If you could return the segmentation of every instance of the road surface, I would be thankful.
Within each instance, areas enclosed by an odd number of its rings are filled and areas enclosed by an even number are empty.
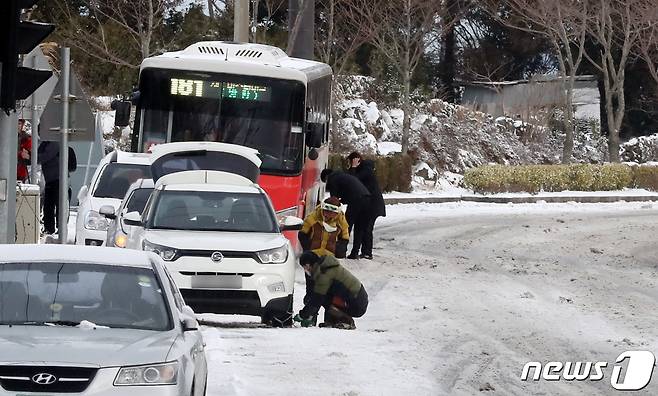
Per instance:
[[[536,395],[618,394],[609,383],[616,357],[626,350],[658,351],[658,305],[656,248],[658,206],[650,203],[489,205],[464,203],[458,204],[425,204],[388,206],[389,216],[377,223],[375,260],[343,261],[364,283],[370,296],[370,308],[353,331],[314,328],[266,329],[241,317],[201,315],[204,319],[220,322],[218,326],[204,327],[210,371],[208,394],[259,395],[402,395],[471,395],[475,394]],[[529,361],[608,362],[602,381],[520,381],[523,366]],[[304,289],[301,269],[297,277],[295,309],[300,309]],[[654,379],[640,394],[658,394],[658,379]]]

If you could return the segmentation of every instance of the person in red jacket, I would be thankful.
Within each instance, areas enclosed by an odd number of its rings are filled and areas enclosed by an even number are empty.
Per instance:
[[[17,181],[23,182],[27,182],[29,178],[28,167],[30,163],[32,144],[31,136],[24,131],[25,123],[25,119],[19,119],[18,124],[18,143],[17,166]]]

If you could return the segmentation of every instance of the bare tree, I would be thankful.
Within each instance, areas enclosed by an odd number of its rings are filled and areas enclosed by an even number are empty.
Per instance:
[[[646,63],[650,73],[654,80],[658,83],[658,7],[649,3],[643,4],[639,14],[643,17],[641,21],[643,28],[641,33],[641,37],[638,41],[637,50],[638,54]]]
[[[318,5],[321,10],[321,26],[317,26],[317,30],[323,32],[322,36],[316,38],[316,53],[321,61],[331,65],[336,75],[342,75],[345,71],[347,65],[353,56],[360,47],[371,39],[373,31],[362,18],[362,14],[356,13],[351,5],[352,0],[319,0]]]
[[[264,20],[264,26],[263,30],[262,35],[256,35],[256,42],[267,42],[267,33],[273,23],[272,21],[274,14],[280,10],[287,5],[287,0],[261,0],[265,7],[266,13]]]
[[[440,13],[443,9],[443,2],[438,0],[354,0],[350,2],[353,13],[371,29],[371,43],[390,61],[401,77],[403,86],[402,105],[404,111],[402,141],[402,152],[407,153],[409,146],[411,103],[410,98],[411,78],[423,55],[428,49],[435,45],[440,38],[440,34],[434,34],[439,26]]]
[[[512,23],[510,19],[501,16],[499,10],[500,2],[489,0],[487,4],[487,11],[499,21],[508,26],[544,36],[551,44],[558,62],[558,70],[565,101],[564,105],[565,117],[565,138],[563,146],[562,163],[570,163],[572,158],[574,142],[574,124],[573,97],[577,74],[585,53],[585,45],[587,37],[588,11],[588,2],[580,0],[505,0],[504,4],[508,6],[512,12],[522,17],[519,23]]]
[[[332,82],[334,86],[332,90],[332,131],[337,132],[339,116],[337,105],[338,98],[334,95],[338,92],[336,85],[345,72],[350,61],[358,49],[370,39],[373,31],[362,19],[362,14],[355,13],[350,0],[318,0],[316,7],[318,11],[319,22],[316,26],[315,52],[319,60],[332,66],[335,77]]]
[[[142,59],[152,55],[158,51],[154,43],[163,24],[167,11],[180,4],[181,0],[84,0],[80,2],[81,7],[74,7],[70,1],[64,0],[55,0],[53,4],[69,19],[70,24],[60,29],[60,33],[69,45],[77,48],[94,58],[117,65],[138,68]],[[116,45],[119,41],[124,45]],[[135,52],[140,55],[135,57]]]
[[[614,162],[619,162],[619,148],[620,140],[619,136],[626,109],[626,105],[624,93],[626,67],[633,56],[632,50],[636,47],[645,29],[641,22],[642,18],[641,11],[651,6],[655,7],[654,0],[592,0],[591,22],[587,25],[589,33],[596,43],[598,53],[585,55],[592,65],[602,73],[605,95],[605,104],[609,134],[609,161]]]

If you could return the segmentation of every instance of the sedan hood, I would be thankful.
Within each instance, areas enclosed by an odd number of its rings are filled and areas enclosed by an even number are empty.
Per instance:
[[[161,332],[143,330],[111,328],[84,329],[73,327],[29,326],[13,326],[1,325],[0,330],[0,361],[7,363],[40,362],[88,365],[96,365],[100,367],[111,367],[164,362],[177,336],[174,330]]]
[[[253,252],[281,247],[287,243],[287,239],[280,233],[215,232],[193,231],[159,230],[146,230],[145,239],[152,243],[184,250],[218,250],[248,252]]]

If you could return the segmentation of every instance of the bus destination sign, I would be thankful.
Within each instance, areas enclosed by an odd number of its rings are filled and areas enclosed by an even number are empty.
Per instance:
[[[170,78],[170,95],[205,98],[230,99],[249,101],[269,102],[271,98],[271,88],[265,86],[218,81],[198,80]]]

